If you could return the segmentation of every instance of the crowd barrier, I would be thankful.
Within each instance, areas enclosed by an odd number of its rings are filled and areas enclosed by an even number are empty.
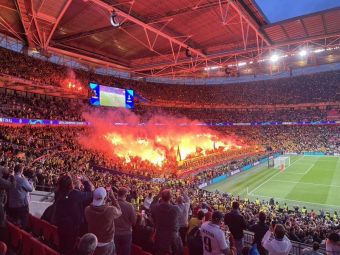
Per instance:
[[[338,121],[313,121],[291,122],[241,122],[237,123],[227,122],[205,123],[182,123],[176,124],[179,126],[193,126],[191,125],[200,126],[220,127],[227,126],[266,126],[289,125],[333,125],[340,124],[340,120]],[[4,124],[40,125],[45,125],[76,126],[83,126],[90,125],[90,122],[78,121],[51,120],[37,119],[15,118],[10,118],[0,117],[0,123]],[[118,126],[130,126],[133,124],[118,122],[114,122],[113,125]],[[169,125],[164,123],[156,123],[151,125],[159,126],[164,126]],[[143,126],[150,125],[146,123],[141,123],[137,124],[132,125]]]
[[[244,166],[240,168],[227,173],[216,177],[208,181],[201,183],[198,187],[201,189],[213,184],[215,184],[225,180],[231,176],[242,172],[247,171],[260,164],[266,163],[267,162],[271,159],[275,158],[281,155],[281,153],[275,153],[274,155],[260,159],[260,160],[250,164]]]
[[[292,249],[290,252],[290,254],[298,255],[302,255],[305,248],[312,248],[312,246],[307,244],[291,241],[292,245]],[[244,243],[247,245],[252,245],[254,237],[254,233],[249,231],[244,231]],[[319,250],[320,253],[326,254],[326,252],[325,248],[321,247]]]

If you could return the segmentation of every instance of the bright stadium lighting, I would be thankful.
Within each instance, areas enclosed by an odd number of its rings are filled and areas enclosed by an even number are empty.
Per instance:
[[[220,66],[209,66],[204,68],[205,71],[216,70],[220,68]]]
[[[277,62],[279,60],[279,56],[277,54],[273,54],[270,58],[270,61],[273,62]]]
[[[299,52],[300,57],[305,57],[307,55],[307,51],[304,49]]]
[[[325,49],[322,48],[314,50],[314,53],[319,53],[325,51]]]
[[[245,62],[240,62],[237,64],[239,67],[244,66],[248,64]]]

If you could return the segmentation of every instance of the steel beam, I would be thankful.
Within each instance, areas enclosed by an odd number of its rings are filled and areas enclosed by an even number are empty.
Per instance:
[[[207,55],[206,60],[211,60],[230,56],[231,55],[238,55],[247,53],[258,52],[262,53],[267,50],[271,50],[286,46],[299,44],[302,45],[308,42],[308,43],[313,41],[336,37],[340,36],[340,33],[333,33],[335,34],[323,35],[315,36],[307,38],[303,40],[300,39],[292,40],[284,42],[270,46],[263,46],[259,40],[258,44],[254,47],[245,49],[234,50],[215,53]],[[139,64],[137,68],[132,67],[132,71],[138,72],[145,71],[153,69],[162,68],[166,66],[175,66],[181,64],[186,64],[192,61],[189,59],[178,59],[177,63],[169,62],[154,63],[142,66]]]
[[[153,33],[166,39],[173,43],[178,45],[185,49],[189,48],[191,53],[204,58],[207,56],[204,54],[199,50],[195,49],[184,43],[180,41],[174,37],[167,34],[138,19],[123,11],[100,0],[89,0],[92,2],[111,12],[115,11],[117,14],[125,19],[130,21]]]
[[[60,21],[64,15],[70,5],[72,1],[73,0],[66,0],[66,2],[63,7],[56,20],[56,21],[53,26],[46,41],[44,43],[44,48],[46,48],[48,46],[51,39],[56,29],[60,22]]]

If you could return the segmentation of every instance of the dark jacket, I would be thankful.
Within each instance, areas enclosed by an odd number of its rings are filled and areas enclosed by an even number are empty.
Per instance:
[[[263,222],[257,222],[259,223],[255,224],[248,229],[253,232],[254,232],[254,237],[253,244],[257,244],[258,249],[262,255],[263,253],[264,255],[264,249],[262,246],[261,242],[263,237],[269,229],[268,225]]]
[[[243,216],[242,216],[238,210],[232,210],[232,211],[226,214],[224,218],[224,222],[229,228],[231,233],[236,240],[242,239],[244,235],[242,231],[246,229],[246,223]]]
[[[6,203],[7,198],[6,191],[7,190],[15,185],[15,184],[4,179],[0,177],[0,227],[5,227],[5,221],[6,217],[5,213],[4,206]]]

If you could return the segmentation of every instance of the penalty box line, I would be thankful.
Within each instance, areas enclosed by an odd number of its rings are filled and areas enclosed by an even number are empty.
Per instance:
[[[279,172],[270,177],[258,186],[256,187],[248,193],[248,190],[247,192],[248,196],[250,193],[250,195],[254,193],[254,191],[258,190],[261,187],[267,183],[281,173],[282,173],[280,170]],[[303,156],[301,157],[295,161],[290,165],[286,168],[286,170],[292,166],[294,164],[303,158],[305,156]]]

